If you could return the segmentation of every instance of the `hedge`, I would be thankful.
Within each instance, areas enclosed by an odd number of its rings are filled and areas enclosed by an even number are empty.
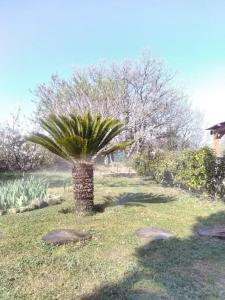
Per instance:
[[[225,157],[217,158],[212,150],[206,147],[196,150],[188,150],[168,152],[159,152],[155,154],[147,155],[139,155],[134,158],[133,165],[138,174],[144,176],[150,176],[156,182],[172,186],[177,186],[194,191],[202,192],[206,191],[210,196],[224,198],[225,192],[225,188],[223,182],[225,175]]]

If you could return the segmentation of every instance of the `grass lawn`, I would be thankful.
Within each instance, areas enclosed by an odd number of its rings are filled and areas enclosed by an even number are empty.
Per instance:
[[[15,215],[8,215],[0,217],[0,231],[4,234],[4,238],[0,241],[0,299],[155,299],[225,299],[225,242],[221,240],[195,237],[195,230],[202,226],[213,224],[225,224],[225,205],[221,203],[214,203],[192,197],[186,193],[175,189],[161,187],[141,178],[128,178],[96,177],[95,198],[97,203],[103,203],[107,199],[112,198],[115,204],[118,197],[125,194],[125,201],[123,205],[116,205],[108,206],[103,213],[98,213],[93,216],[82,218],[75,217],[72,213],[64,214],[58,212],[59,208],[72,206],[72,195],[69,188],[63,189],[64,181],[68,179],[70,174],[49,174],[48,178],[51,192],[64,194],[67,200],[61,205]],[[60,228],[83,229],[90,231],[93,236],[93,240],[83,243],[51,247],[41,241],[41,237],[49,231]],[[176,236],[168,241],[158,241],[147,243],[135,235],[135,230],[147,226],[157,227],[171,231]]]

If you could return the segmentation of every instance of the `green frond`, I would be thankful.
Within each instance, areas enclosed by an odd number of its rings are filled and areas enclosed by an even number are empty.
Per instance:
[[[116,125],[108,130],[105,135],[104,138],[102,138],[101,142],[100,142],[98,150],[99,150],[105,147],[113,138],[117,136],[123,131],[124,127],[124,125],[118,122]]]
[[[64,151],[66,151],[68,155],[72,158],[77,159],[84,159],[86,158],[87,148],[87,140],[81,137],[74,135],[71,137],[65,137],[58,141]]]
[[[75,134],[79,136],[82,136],[82,126],[79,120],[79,116],[72,114],[70,114],[69,118],[70,118],[72,129],[74,133]]]
[[[60,157],[65,159],[68,160],[68,156],[67,156],[66,152],[63,151],[62,148],[57,145],[54,141],[54,140],[47,136],[39,133],[35,134],[34,134],[27,138],[27,140],[33,143],[38,144],[42,146],[51,152],[55,154]]]
[[[109,118],[105,118],[100,124],[99,128],[96,131],[93,136],[93,147],[94,147],[96,152],[103,148],[106,144],[104,144],[104,141],[106,137],[112,129],[115,126],[119,124],[123,127],[123,125],[117,120]]]
[[[125,149],[127,147],[133,144],[135,142],[132,140],[129,140],[122,142],[112,146],[107,149],[101,152],[103,153],[100,154],[106,155],[110,154],[116,151],[120,151]]]
[[[62,137],[62,134],[61,133],[52,121],[51,119],[45,120],[41,119],[41,125],[44,130],[48,132],[50,136],[51,136],[55,139]]]
[[[53,153],[67,160],[89,160],[107,146],[117,135],[121,133],[124,128],[123,124],[117,120],[109,117],[102,119],[99,115],[92,117],[89,112],[83,116],[72,114],[65,116],[50,115],[47,119],[41,120],[41,126],[47,133],[47,135],[43,134],[35,134],[28,138],[29,141],[36,143],[44,147]],[[117,150],[121,150],[130,145],[132,141],[127,141],[114,145],[107,149],[104,153],[110,153]]]

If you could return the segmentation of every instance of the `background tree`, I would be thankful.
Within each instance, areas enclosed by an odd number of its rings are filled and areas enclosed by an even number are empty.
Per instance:
[[[199,126],[200,119],[198,114],[193,110],[189,101],[182,91],[174,87],[174,75],[167,71],[163,63],[152,57],[149,53],[145,53],[136,61],[126,61],[121,64],[105,65],[100,65],[94,66],[81,70],[76,70],[69,80],[60,79],[57,75],[53,75],[49,83],[40,85],[35,92],[37,107],[36,114],[38,118],[47,116],[53,112],[57,114],[76,112],[82,114],[86,111],[104,116],[110,116],[119,120],[126,126],[126,130],[120,135],[119,139],[130,138],[136,141],[128,151],[128,155],[136,151],[141,151],[146,148],[150,147],[154,149],[165,147],[180,149],[189,146],[195,146],[200,141],[199,136],[200,131]]]
[[[26,141],[24,129],[26,127],[22,122],[19,110],[11,119],[7,124],[0,126],[0,171],[16,171],[14,170],[26,171],[36,169],[45,165],[49,165],[50,163],[54,161],[54,157],[45,150],[37,145],[35,145]]]
[[[51,152],[68,161],[72,164],[73,168],[72,172],[75,201],[75,210],[77,214],[84,214],[92,212],[94,207],[93,180],[93,163],[98,156],[112,153],[112,152],[125,149],[129,145],[133,143],[129,140],[118,143],[111,144],[112,140],[122,132],[124,128],[123,124],[117,120],[107,117],[103,119],[99,116],[92,117],[90,113],[87,113],[83,116],[72,114],[66,116],[60,115],[62,116],[51,115],[46,120],[42,119],[41,122],[41,126],[48,134],[37,133],[29,137],[28,140],[32,142],[40,145],[47,149]]]

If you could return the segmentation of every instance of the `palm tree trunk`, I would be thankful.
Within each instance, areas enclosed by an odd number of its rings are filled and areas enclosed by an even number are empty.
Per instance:
[[[93,174],[93,164],[84,162],[80,163],[76,163],[72,171],[73,185],[74,196],[75,206],[75,213],[79,215],[84,215],[93,213],[94,209],[94,195]]]

